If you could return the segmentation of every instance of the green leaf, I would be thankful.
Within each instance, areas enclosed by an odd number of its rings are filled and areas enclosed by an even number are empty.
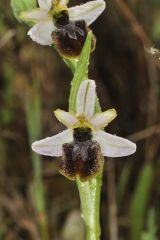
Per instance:
[[[46,217],[45,200],[45,191],[43,183],[42,172],[42,159],[40,155],[36,154],[33,152],[31,152],[31,156],[33,169],[33,179],[32,192],[33,200],[37,216],[37,221],[39,225],[40,234],[42,239],[48,240],[49,239],[48,232],[48,225]],[[25,101],[25,113],[27,129],[28,133],[29,141],[30,144],[34,141],[40,137],[42,128],[41,123],[41,118],[42,120],[41,113],[41,98],[39,82],[35,80],[32,87],[27,89]],[[43,218],[41,217],[39,216],[43,216]]]
[[[160,37],[160,10],[157,15],[157,17],[156,15],[153,23],[152,32],[151,31],[152,36],[156,42],[157,41],[158,41]]]
[[[26,11],[31,10],[37,7],[37,1],[35,0],[11,0],[11,7],[14,13],[14,14],[18,21],[22,21],[21,20],[19,17],[20,13]]]
[[[117,199],[119,207],[120,208],[121,208],[124,197],[126,191],[127,185],[128,184],[131,171],[132,167],[132,162],[128,162],[124,167],[122,171],[121,175],[119,179],[117,190]]]
[[[63,58],[63,59],[66,64],[71,70],[74,75],[77,65],[77,60],[73,59]]]
[[[88,34],[83,48],[78,62],[77,65],[72,83],[70,95],[69,102],[69,111],[73,111],[73,113],[76,109],[75,110],[76,102],[76,98],[79,87],[82,81],[88,78],[88,70],[89,60],[91,48],[92,33],[91,30]]]
[[[41,128],[42,130],[41,121],[42,117],[41,116],[41,98],[39,90],[39,85],[38,81],[35,81],[34,84],[31,89],[28,90],[26,99],[25,104],[26,118],[28,130],[29,136],[29,140],[30,144],[34,141],[41,136]]]
[[[133,197],[133,201],[131,207],[131,230],[130,234],[131,234],[130,240],[140,240],[142,236],[142,233],[145,219],[145,215],[147,208],[148,201],[150,197],[151,188],[152,186],[154,173],[153,172],[153,168],[151,164],[147,164],[149,165],[144,166],[138,180],[138,183]]]
[[[147,230],[143,235],[142,240],[154,240],[158,239],[156,237],[157,230],[156,223],[156,216],[155,209],[151,208],[150,210],[149,208],[148,219],[147,226]]]

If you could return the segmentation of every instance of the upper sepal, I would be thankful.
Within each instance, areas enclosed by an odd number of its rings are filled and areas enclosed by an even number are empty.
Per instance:
[[[96,98],[96,88],[95,81],[93,80],[83,80],[81,84],[78,91],[77,95],[76,104],[76,110],[77,114],[83,114],[88,118],[89,118],[94,114],[94,110]]]

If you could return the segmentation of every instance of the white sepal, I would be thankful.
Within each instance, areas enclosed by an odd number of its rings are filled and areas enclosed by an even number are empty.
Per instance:
[[[81,20],[85,20],[88,26],[94,22],[104,10],[105,8],[105,1],[103,0],[93,0],[95,1],[90,1],[86,3],[79,6],[72,7],[68,9],[71,22],[72,21]]]
[[[64,143],[68,143],[73,141],[73,135],[72,130],[68,129],[67,129],[58,134],[51,137],[48,137],[44,139],[37,141],[33,142],[31,148],[32,146],[32,150],[39,154],[43,155],[52,156],[62,156],[62,146]]]
[[[52,21],[48,21],[44,22],[40,22],[36,24],[29,30],[28,34],[32,39],[34,41],[42,45],[50,45],[54,42],[53,41],[51,37],[51,32],[55,30],[55,27]]]
[[[100,145],[102,153],[103,156],[112,157],[121,157],[130,155],[136,152],[136,144],[126,139],[113,135],[112,135],[101,130],[98,131],[93,133],[93,139],[97,141]]]

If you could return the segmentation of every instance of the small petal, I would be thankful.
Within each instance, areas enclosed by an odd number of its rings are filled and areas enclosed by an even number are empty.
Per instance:
[[[95,88],[96,88],[95,82],[92,80],[84,80],[81,84],[78,91],[77,95],[76,104],[76,111],[78,114],[82,114],[80,113],[87,115],[85,116],[89,118],[93,115],[94,111],[95,102],[96,96]]]
[[[102,155],[109,157],[121,157],[130,155],[134,153],[135,153],[136,149],[136,144],[135,144],[128,140],[114,135],[112,135],[101,130],[98,131],[93,133],[93,139],[97,141],[100,145],[101,147]]]
[[[79,6],[72,7],[68,9],[71,22],[72,21],[81,20],[85,20],[88,26],[98,18],[100,14],[104,11],[105,7],[105,1],[101,0],[95,0],[86,3]]]
[[[53,41],[51,37],[51,34],[54,29],[55,31],[55,27],[53,23],[51,22],[53,21],[45,21],[47,22],[42,22],[38,23],[31,28],[28,33],[28,34],[32,39],[34,41],[42,45],[50,45],[54,42]]]
[[[38,3],[40,7],[41,8],[49,11],[51,7],[52,0],[38,0]]]
[[[78,119],[76,118],[75,114],[71,113],[72,112],[68,112],[58,109],[55,111],[54,111],[56,118],[68,128],[70,128],[78,123]]]
[[[73,141],[73,135],[72,130],[68,129],[60,133],[51,137],[48,137],[44,139],[37,141],[34,142],[31,147],[32,147],[32,150],[39,154],[43,155],[52,156],[62,156],[62,146],[64,143],[68,143]]]
[[[31,11],[22,12],[20,15],[20,18],[25,21],[29,21],[36,22],[36,23],[42,21],[46,21],[48,18],[48,13],[47,11],[43,9],[37,8],[38,9],[34,9]]]
[[[95,114],[90,120],[90,121],[95,128],[96,129],[100,129],[108,125],[108,123],[112,121],[117,115],[116,110],[114,109],[110,109],[104,112]]]

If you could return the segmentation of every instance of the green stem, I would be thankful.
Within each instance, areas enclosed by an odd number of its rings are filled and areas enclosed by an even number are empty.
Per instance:
[[[77,180],[76,180],[80,196],[80,197],[82,216],[84,220],[86,227],[86,240],[99,240],[101,231],[100,230],[100,219],[99,215],[100,201],[100,196],[102,181],[102,171],[101,171],[98,176],[95,177],[88,181],[82,182],[78,177]],[[69,101],[69,111],[71,111],[75,112],[76,110],[76,99],[78,90],[80,85],[82,81],[86,79],[88,74],[88,69],[89,61],[91,46],[91,42],[92,36],[91,31],[88,35],[79,60],[76,66],[77,66],[74,73],[74,77],[71,84],[71,89]],[[95,108],[95,112],[99,112],[101,111],[99,103],[97,98]]]
[[[102,174],[101,174],[96,177],[91,179],[91,180],[85,182],[81,182],[78,178],[77,180],[77,184],[80,196],[81,206],[82,214],[84,221],[86,225],[86,240],[99,240],[100,238],[100,233],[99,212],[100,200],[100,196],[102,180]]]
[[[79,60],[76,66],[77,66],[75,70],[73,79],[71,83],[71,87],[69,101],[69,111],[71,111],[75,112],[76,110],[76,99],[78,90],[80,85],[82,81],[88,78],[88,70],[89,60],[91,48],[92,32],[89,32],[87,36],[86,41],[82,50],[82,52],[80,56]]]

